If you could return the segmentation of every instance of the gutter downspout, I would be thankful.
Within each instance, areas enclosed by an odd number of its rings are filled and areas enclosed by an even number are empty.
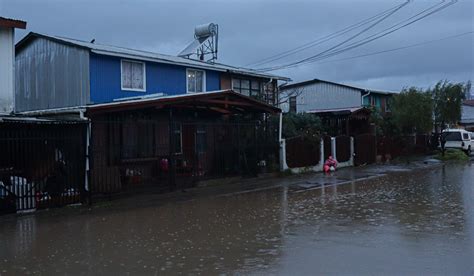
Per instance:
[[[368,94],[362,95],[361,100],[361,106],[364,106],[364,98],[370,95],[371,93],[371,91],[369,90],[364,91],[369,93],[366,93]],[[370,106],[370,103],[369,104]]]
[[[91,205],[92,204],[91,199],[90,180],[89,182],[90,176],[90,152],[89,147],[90,149],[91,129],[91,122],[90,118],[86,117],[84,114],[85,111],[80,111],[80,118],[83,120],[87,120],[85,148],[85,171],[84,190],[87,192],[88,196],[89,205]]]

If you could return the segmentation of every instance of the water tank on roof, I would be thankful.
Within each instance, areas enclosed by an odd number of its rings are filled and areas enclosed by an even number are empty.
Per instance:
[[[204,24],[196,26],[195,29],[195,38],[198,39],[206,39],[211,36],[216,34],[217,32],[217,24],[211,23],[207,23],[209,24]]]
[[[213,23],[209,23],[196,26],[194,32],[194,41],[190,43],[187,47],[178,54],[179,57],[193,58],[193,57],[199,60],[213,63],[217,59],[218,43],[218,25]]]

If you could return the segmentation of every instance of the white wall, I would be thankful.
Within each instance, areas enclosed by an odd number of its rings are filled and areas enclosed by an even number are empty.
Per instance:
[[[14,49],[14,28],[8,28],[0,27],[0,114],[5,113],[10,113],[13,111],[14,101],[14,60],[15,56]]]
[[[296,88],[301,93],[297,98],[297,112],[306,112],[311,110],[324,109],[346,108],[351,107],[361,107],[361,91],[359,90],[323,82],[310,84]],[[288,102],[281,104],[280,108],[285,112],[288,112],[289,108]],[[282,87],[281,91],[284,98],[285,93],[291,93],[295,90],[290,88],[291,89],[286,90]]]
[[[473,106],[463,105],[462,108],[462,113],[461,122],[468,123],[474,123],[474,108]]]

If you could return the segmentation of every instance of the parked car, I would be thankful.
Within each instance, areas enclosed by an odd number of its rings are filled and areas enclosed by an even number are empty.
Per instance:
[[[474,147],[474,143],[473,138],[471,133],[463,129],[445,129],[447,130],[443,130],[442,135],[445,141],[445,148],[451,148],[460,149],[466,152],[466,154],[470,155],[473,147]]]

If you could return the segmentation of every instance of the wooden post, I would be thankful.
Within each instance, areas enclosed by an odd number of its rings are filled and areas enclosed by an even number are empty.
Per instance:
[[[176,178],[175,159],[174,157],[175,153],[175,149],[174,132],[173,111],[171,107],[169,109],[169,185],[171,190],[175,190],[176,188],[176,181],[175,176]]]

